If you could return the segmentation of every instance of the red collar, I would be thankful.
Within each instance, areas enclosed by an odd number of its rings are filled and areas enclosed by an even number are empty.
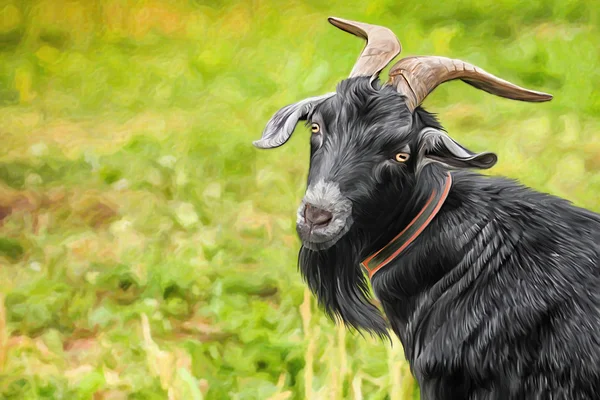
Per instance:
[[[447,197],[452,183],[452,178],[449,172],[441,190],[434,190],[423,208],[411,222],[395,237],[384,247],[364,260],[361,264],[368,272],[369,278],[372,278],[376,272],[400,255],[418,236],[430,223],[439,211]]]

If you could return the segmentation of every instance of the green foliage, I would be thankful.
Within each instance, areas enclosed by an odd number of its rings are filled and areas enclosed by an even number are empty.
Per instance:
[[[17,240],[8,238],[0,238],[0,254],[12,260],[15,260],[21,257],[24,251],[22,246]]]
[[[304,188],[309,151],[302,127],[286,147],[264,152],[251,147],[274,112],[286,104],[332,90],[349,72],[363,44],[359,40],[328,25],[325,17],[332,15],[390,26],[400,36],[405,55],[432,54],[464,59],[517,84],[556,95],[552,103],[536,104],[513,102],[487,95],[459,82],[445,84],[427,99],[426,107],[435,112],[452,135],[473,149],[497,151],[501,162],[490,173],[513,177],[539,190],[565,197],[577,204],[600,212],[600,111],[598,53],[600,13],[592,0],[493,0],[437,2],[379,0],[358,2],[308,0],[243,2],[231,1],[6,0],[0,6],[0,367],[0,397],[8,399],[282,399],[325,398],[406,399],[419,397],[397,341],[394,346],[339,329],[317,309],[296,269],[295,211]]]

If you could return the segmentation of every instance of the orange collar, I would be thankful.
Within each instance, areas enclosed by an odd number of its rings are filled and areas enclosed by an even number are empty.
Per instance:
[[[430,223],[437,214],[447,197],[452,183],[452,178],[449,172],[441,191],[434,190],[423,208],[415,218],[395,237],[384,247],[364,260],[361,264],[368,272],[369,278],[372,278],[376,272],[393,260],[405,250]]]

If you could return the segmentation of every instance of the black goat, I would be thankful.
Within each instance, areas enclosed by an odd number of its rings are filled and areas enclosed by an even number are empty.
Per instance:
[[[297,229],[303,243],[299,258],[301,272],[327,314],[340,317],[348,326],[386,337],[388,324],[400,339],[424,399],[600,399],[600,216],[554,196],[539,193],[510,180],[479,175],[467,169],[492,167],[496,161],[495,153],[473,153],[449,138],[435,118],[420,107],[422,100],[440,83],[457,78],[498,96],[527,101],[548,101],[552,96],[520,88],[463,62],[435,57],[402,58],[391,70],[389,83],[382,85],[376,76],[401,50],[396,38],[385,28],[332,18],[332,24],[369,40],[349,79],[339,83],[336,93],[310,99],[282,108],[268,124],[256,147],[273,148],[288,140],[298,120],[306,120],[312,131],[310,168],[306,195],[298,211]],[[370,301],[365,268],[388,321]]]

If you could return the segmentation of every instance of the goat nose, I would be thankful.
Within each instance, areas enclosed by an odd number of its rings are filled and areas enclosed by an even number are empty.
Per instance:
[[[324,210],[307,203],[304,212],[305,217],[311,224],[316,225],[327,225],[331,221],[333,216],[331,212]]]

